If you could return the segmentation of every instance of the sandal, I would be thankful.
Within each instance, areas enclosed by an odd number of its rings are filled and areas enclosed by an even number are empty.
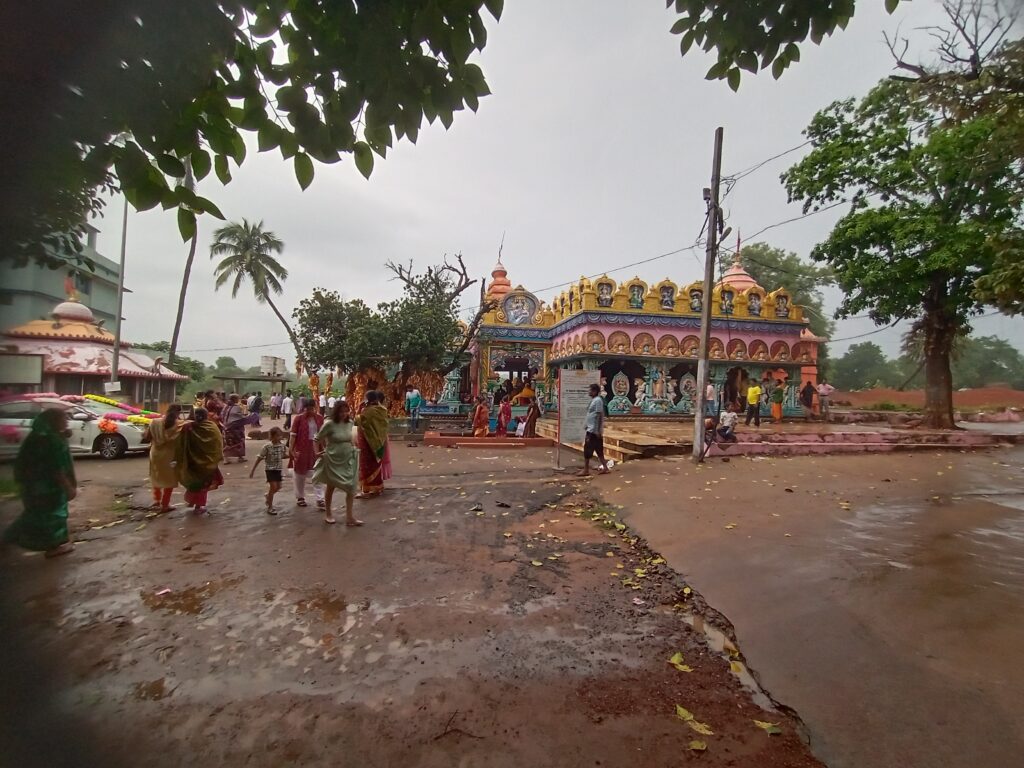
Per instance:
[[[346,522],[346,527],[358,527],[364,524],[361,520],[354,519]]]
[[[297,506],[302,507],[306,507],[308,506],[306,500],[303,498],[299,498],[296,502]]]
[[[331,525],[336,524],[337,520],[334,518],[328,518],[324,517],[324,522]]]

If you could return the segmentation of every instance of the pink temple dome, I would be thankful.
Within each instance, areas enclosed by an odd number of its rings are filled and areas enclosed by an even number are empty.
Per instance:
[[[721,282],[715,287],[728,286],[738,293],[746,290],[752,287],[761,287],[743,267],[741,262],[738,257],[725,273]]]
[[[491,274],[492,279],[487,289],[487,295],[492,298],[500,298],[507,294],[512,288],[510,280],[507,277],[507,271],[503,265],[499,256],[499,259]]]

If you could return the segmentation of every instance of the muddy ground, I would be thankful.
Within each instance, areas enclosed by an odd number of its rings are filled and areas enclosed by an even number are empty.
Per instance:
[[[711,603],[729,617],[748,661],[775,696],[796,708],[808,726],[815,754],[833,768],[943,768],[949,766],[996,768],[1020,764],[1024,748],[1024,673],[1018,661],[1024,634],[1024,447],[975,452],[953,451],[911,454],[712,460],[701,470],[681,461],[630,462],[614,475],[595,481],[595,490],[623,505],[622,517]]]
[[[172,766],[628,766],[820,766],[801,738],[801,724],[750,684],[744,657],[714,625],[716,614],[670,567],[621,526],[614,507],[595,504],[596,488],[551,472],[551,453],[538,449],[496,452],[395,446],[396,475],[385,498],[357,504],[365,528],[326,527],[313,507],[269,517],[262,512],[263,483],[232,464],[226,487],[212,496],[210,517],[149,513],[144,459],[77,462],[84,491],[73,507],[77,552],[57,561],[9,550],[4,553],[4,589],[14,611],[5,615],[2,762],[18,766],[73,764]],[[34,664],[10,657],[10,642],[21,642],[37,655]],[[1,508],[0,523],[9,520],[17,508],[9,499]],[[779,724],[772,736],[754,721]],[[666,663],[678,651],[682,670]]]

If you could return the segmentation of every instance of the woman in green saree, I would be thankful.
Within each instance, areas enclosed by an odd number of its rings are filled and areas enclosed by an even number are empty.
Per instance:
[[[176,469],[178,480],[185,489],[185,502],[192,507],[195,514],[199,515],[207,513],[207,493],[223,485],[223,477],[219,469],[219,463],[224,459],[223,440],[220,428],[209,416],[205,409],[196,408],[192,420],[183,425],[178,446]]]
[[[359,451],[359,479],[361,491],[357,498],[367,498],[380,495],[384,489],[384,481],[391,477],[391,468],[388,444],[389,415],[387,409],[382,405],[383,397],[382,393],[372,390],[367,393],[367,404],[356,420]]]
[[[70,541],[67,523],[68,517],[68,502],[76,497],[77,489],[73,465],[67,441],[67,417],[63,410],[47,409],[34,418],[31,431],[23,443],[16,458],[14,471],[16,481],[20,489],[24,510],[4,533],[3,541],[36,551],[45,551],[47,558],[72,552],[74,546]]]

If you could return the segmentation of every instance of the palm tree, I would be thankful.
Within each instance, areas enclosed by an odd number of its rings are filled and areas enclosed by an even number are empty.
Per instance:
[[[282,281],[287,280],[288,272],[273,255],[283,252],[284,244],[273,232],[263,230],[263,221],[251,224],[244,218],[241,223],[230,223],[214,232],[214,241],[210,248],[211,257],[225,256],[215,268],[215,290],[232,281],[232,298],[236,297],[243,283],[248,279],[252,284],[257,302],[268,304],[285,328],[295,349],[299,361],[303,359],[297,338],[286,320],[272,300],[271,295],[282,295]]]
[[[187,290],[198,241],[198,227],[190,242],[189,251],[185,266],[179,297],[176,319],[170,344],[168,365],[173,366],[175,361]],[[195,188],[195,181],[190,158],[185,162],[186,172],[184,186],[192,192]]]

